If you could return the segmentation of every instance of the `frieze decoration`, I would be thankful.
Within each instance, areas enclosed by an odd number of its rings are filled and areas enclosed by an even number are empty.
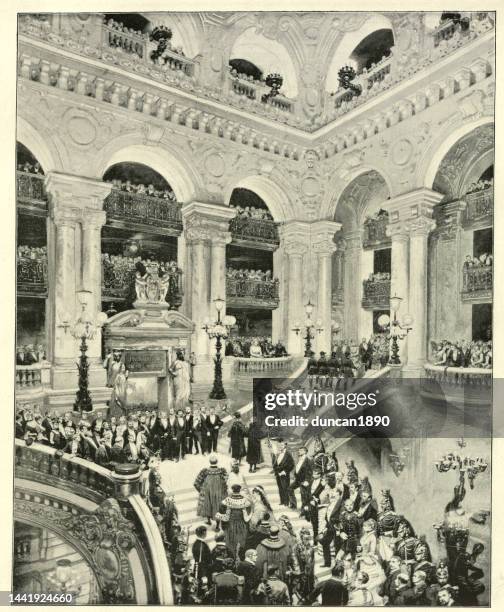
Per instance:
[[[84,557],[89,563],[99,585],[103,602],[110,604],[120,604],[135,603],[135,592],[133,575],[128,557],[129,551],[136,546],[133,523],[123,517],[117,500],[110,498],[106,500],[91,514],[63,503],[56,504],[40,496],[35,497],[29,493],[23,495],[17,491],[14,503],[14,515],[22,519],[32,520],[67,538],[77,550],[82,552]]]

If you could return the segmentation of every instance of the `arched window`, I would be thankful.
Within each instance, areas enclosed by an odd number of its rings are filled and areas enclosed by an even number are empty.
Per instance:
[[[172,191],[171,187],[167,181],[158,173],[148,166],[137,163],[123,162],[111,166],[105,173],[103,177],[104,181],[109,182],[119,181],[123,183],[129,182],[134,186],[143,185],[146,189],[151,184],[156,191]]]
[[[35,174],[39,174],[43,175],[44,172],[42,167],[36,158],[27,147],[26,147],[21,143],[18,142],[16,148],[17,169],[21,171],[27,172]]]
[[[349,57],[356,65],[356,72],[359,73],[364,69],[369,69],[385,57],[388,57],[394,44],[394,37],[391,29],[380,29],[368,35],[359,43]]]
[[[237,72],[238,75],[245,75],[248,77],[252,77],[254,80],[259,81],[263,79],[263,73],[261,69],[257,66],[251,62],[245,59],[232,59],[229,63],[230,67]]]
[[[138,13],[106,13],[104,17],[105,23],[109,22],[110,19],[120,24],[127,28],[136,31],[134,32],[144,33],[148,32],[150,25],[150,21]]]

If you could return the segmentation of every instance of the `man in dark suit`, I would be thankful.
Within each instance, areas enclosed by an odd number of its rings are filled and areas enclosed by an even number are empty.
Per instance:
[[[313,479],[310,485],[308,503],[303,506],[303,510],[305,518],[310,521],[312,526],[314,539],[316,539],[318,535],[319,522],[318,518],[319,512],[320,496],[325,487],[322,481],[320,469],[314,467],[313,474]]]
[[[371,368],[372,360],[372,347],[370,343],[364,338],[359,346],[359,356],[361,361],[365,368],[365,370],[369,370]]]
[[[252,549],[247,549],[244,560],[239,562],[236,570],[236,574],[244,578],[244,582],[242,598],[241,604],[250,604],[254,603],[253,597],[253,593],[257,588],[261,580],[261,576],[260,572],[256,566],[257,554],[256,550]]]
[[[206,419],[206,424],[207,430],[210,434],[210,444],[207,452],[217,452],[218,437],[221,426],[222,427],[223,423],[219,416],[215,414],[215,409],[210,407],[209,414]]]
[[[336,527],[339,521],[340,513],[342,511],[344,502],[349,496],[349,489],[347,485],[342,482],[341,472],[336,474],[328,474],[326,478],[327,484],[320,496],[321,505],[326,505],[324,532],[321,542],[323,547],[324,567],[330,567],[331,563],[331,552],[330,547],[332,542],[337,553],[341,547],[342,541],[337,532]]]
[[[185,424],[184,441],[185,453],[192,454],[193,448],[193,440],[194,436],[193,427],[193,417],[191,407],[187,406],[185,410],[185,416],[184,414]]]
[[[280,500],[280,505],[289,506],[289,496],[290,474],[294,468],[294,461],[292,456],[287,447],[287,443],[280,439],[280,449],[277,455],[273,457],[273,468],[277,483]]]
[[[301,508],[308,502],[310,495],[310,488],[313,477],[313,470],[312,463],[307,453],[307,449],[305,447],[301,447],[298,452],[299,456],[298,461],[294,468],[294,480],[289,489],[289,504],[292,509],[296,509],[297,505],[295,489],[299,488],[301,496]]]
[[[337,562],[332,569],[331,573],[331,577],[327,580],[319,582],[315,588],[310,594],[306,600],[305,605],[312,605],[321,594],[322,606],[337,606],[335,607],[347,606],[349,597],[347,587],[343,581],[345,571],[344,564]]]
[[[186,421],[183,410],[179,409],[177,412],[176,423],[176,434],[175,461],[178,462],[179,458],[184,459],[186,450]],[[173,437],[173,431],[172,433],[172,439]]]
[[[210,582],[212,571],[212,557],[210,549],[205,539],[207,535],[207,528],[202,525],[197,527],[195,531],[196,539],[192,546],[192,554],[195,565],[194,567],[195,577],[198,581],[198,587],[202,578],[206,578]]]

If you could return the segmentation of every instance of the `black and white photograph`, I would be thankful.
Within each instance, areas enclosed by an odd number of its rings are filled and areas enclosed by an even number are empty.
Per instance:
[[[493,369],[495,100],[497,11],[389,10],[321,10],[307,3],[304,10],[210,10],[145,10],[144,3],[104,3],[102,13],[70,1],[64,12],[17,12],[15,143],[15,164],[7,167],[16,190],[5,194],[4,208],[15,216],[15,304],[3,323],[15,327],[15,344],[2,346],[15,383],[14,401],[3,405],[5,429],[12,431],[13,483],[3,490],[12,501],[12,550],[3,551],[12,573],[7,603],[47,605],[334,606],[494,607],[496,586],[492,584],[492,436],[499,437],[492,410],[502,410]]]

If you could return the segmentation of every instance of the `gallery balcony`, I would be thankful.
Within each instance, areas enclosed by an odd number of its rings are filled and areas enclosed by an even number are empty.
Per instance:
[[[363,281],[363,290],[362,307],[365,309],[389,309],[390,303],[390,293],[391,283],[390,278],[386,279],[374,279],[370,280],[368,279]]]
[[[482,300],[487,301],[492,301],[493,283],[493,265],[476,265],[471,267],[465,267],[463,270],[463,282],[462,299],[465,301],[478,301]]]
[[[17,261],[17,295],[43,297],[47,297],[47,256],[18,256]]]
[[[375,249],[379,247],[383,247],[390,246],[391,242],[391,238],[387,234],[387,227],[389,220],[388,214],[375,218],[366,219],[363,225],[363,248],[368,249]]]
[[[50,383],[50,365],[47,361],[43,363],[37,363],[30,365],[16,365],[16,395],[41,389]]]
[[[278,226],[274,221],[270,220],[257,219],[241,216],[237,216],[231,220],[229,227],[232,237],[233,243],[244,246],[266,250],[276,250],[280,242],[278,230]]]
[[[466,205],[464,220],[466,226],[472,226],[480,224],[487,224],[492,222],[494,202],[494,194],[493,185],[484,189],[467,194],[462,198]]]
[[[107,214],[107,223],[113,227],[147,229],[151,232],[159,231],[165,235],[171,235],[178,236],[182,230],[181,204],[166,199],[150,196],[143,193],[136,193],[124,191],[113,188],[111,192],[104,201],[104,209]]]
[[[41,174],[34,174],[18,170],[16,173],[17,197],[17,203],[22,209],[35,214],[46,215],[47,211],[47,197],[45,191],[44,184],[45,176]]]
[[[250,280],[226,277],[226,296],[227,306],[238,309],[248,309],[255,308],[271,310],[276,309],[279,304],[279,285],[278,280],[265,281],[263,280]]]
[[[238,98],[237,102],[240,103],[240,100],[247,105],[252,105],[256,103],[266,108],[270,107],[277,110],[287,113],[293,113],[295,109],[295,101],[281,94],[269,98],[266,103],[262,101],[262,95],[270,93],[270,88],[262,81],[252,80],[245,75],[236,74],[235,71],[230,71],[228,76],[230,93]]]

